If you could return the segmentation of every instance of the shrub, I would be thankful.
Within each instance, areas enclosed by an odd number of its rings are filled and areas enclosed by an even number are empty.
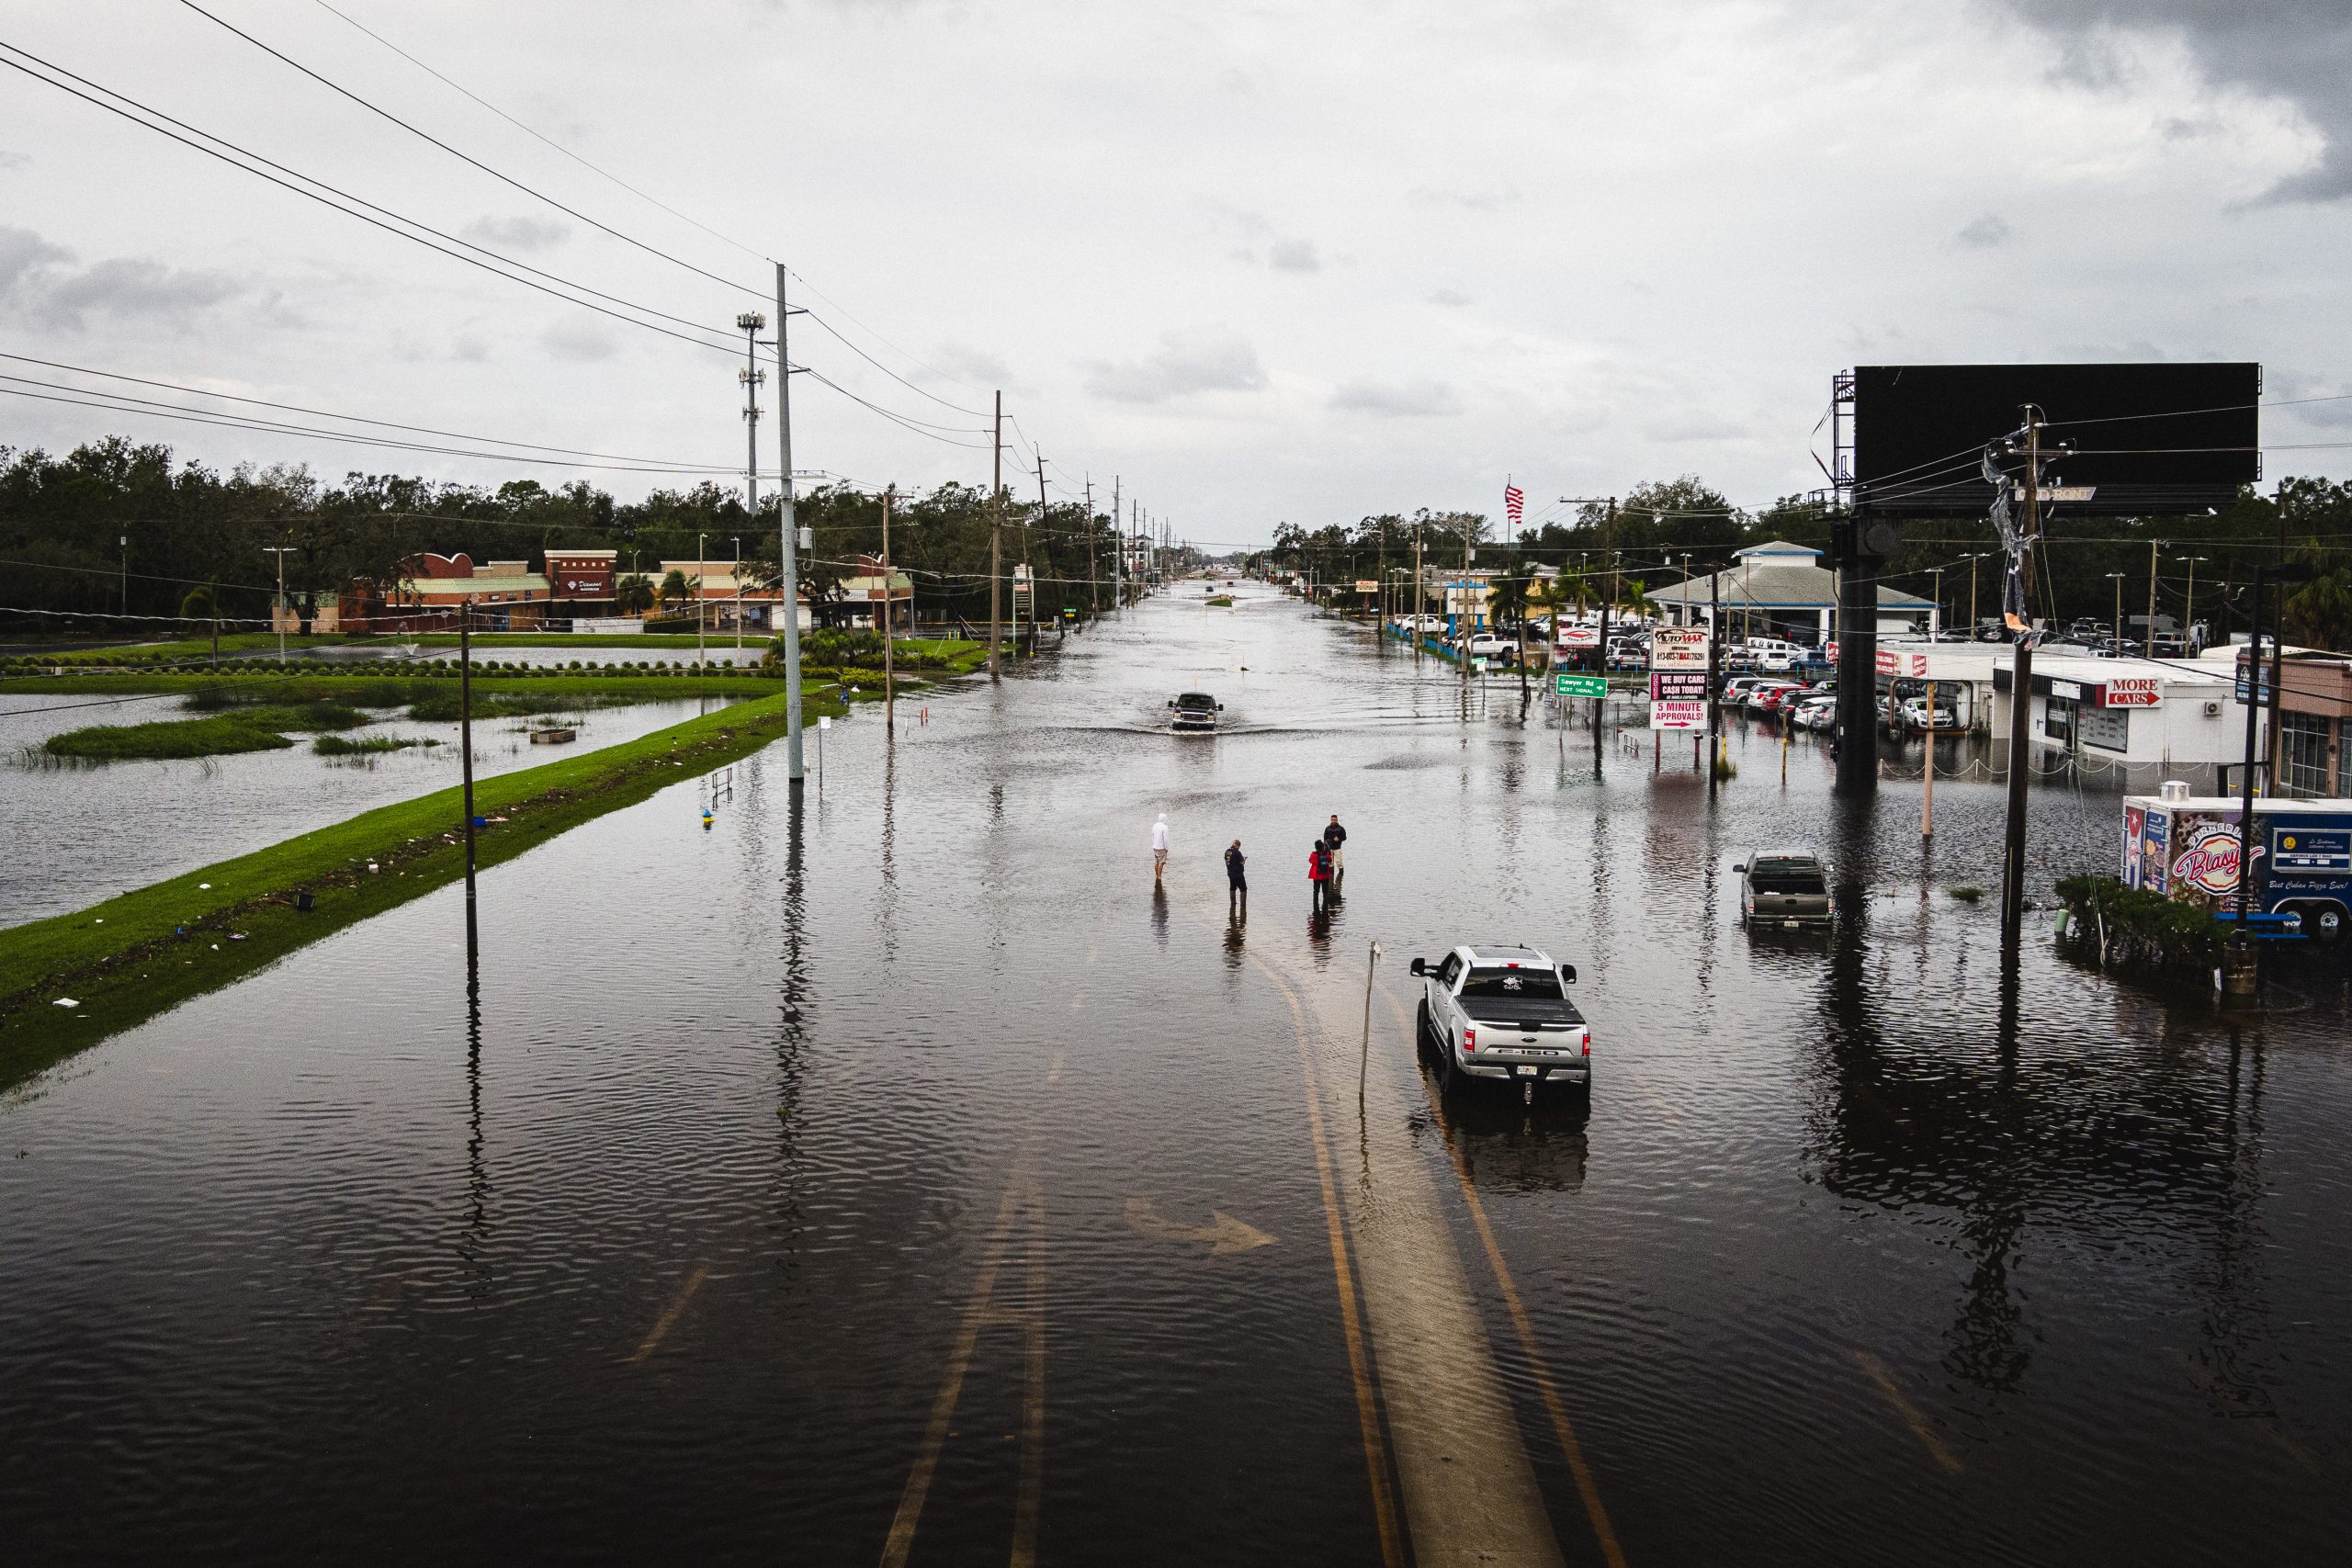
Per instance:
[[[2159,971],[2206,971],[2219,961],[2226,936],[2222,927],[2203,908],[2142,889],[2126,888],[2117,878],[2077,875],[2058,881],[2054,891],[2072,917],[2073,938],[2097,945],[2103,939],[2109,961],[2131,967]]]
[[[51,737],[42,747],[49,755],[89,761],[143,760],[171,760],[288,748],[294,743],[284,736],[251,724],[243,715],[119,726],[94,726]]]

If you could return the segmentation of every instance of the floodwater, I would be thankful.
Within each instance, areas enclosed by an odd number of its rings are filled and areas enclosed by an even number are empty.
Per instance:
[[[1230,612],[1159,600],[972,690],[902,704],[894,747],[870,707],[824,736],[824,783],[793,800],[777,749],[577,829],[482,878],[479,966],[469,969],[459,890],[444,889],[107,1043],[18,1089],[0,1115],[0,1509],[22,1560],[575,1557],[845,1562],[2037,1563],[2323,1560],[2352,1522],[2352,1321],[2338,1307],[2352,1256],[2352,1077],[2342,971],[2289,963],[2260,1017],[2232,1025],[2201,996],[2120,985],[2058,957],[2040,919],[2005,965],[1995,911],[1948,892],[1996,881],[1999,798],[1986,783],[1939,784],[1934,848],[1921,849],[1915,784],[1860,811],[1832,801],[1820,752],[1742,731],[1738,776],[1712,795],[1672,741],[1570,728],[1350,629],[1248,590]],[[1590,1108],[1434,1095],[1412,1047],[1408,958],[1471,939],[1532,942],[1575,964],[1597,1043]],[[1829,849],[1845,923],[1836,939],[1740,932],[1729,863],[1756,843]],[[2050,789],[2034,818],[2043,873],[2105,862],[2114,802]],[[1331,811],[1350,825],[1346,895],[1329,920],[1310,919],[1301,858]],[[1215,692],[1232,728],[1213,739],[1159,734],[1153,715],[1180,688]],[[1237,836],[1252,858],[1249,919],[1230,919],[1217,855]],[[1155,886],[1147,834],[1166,811],[1176,850]]]
[[[294,748],[198,759],[78,763],[48,758],[38,750],[51,737],[90,725],[141,723],[198,717],[179,695],[131,698],[10,694],[0,695],[0,928],[62,914],[398,801],[458,784],[461,777],[458,724],[409,721],[401,709],[382,710],[368,727],[344,734],[433,739],[436,745],[334,758],[311,751],[310,733],[292,734]],[[639,738],[733,701],[718,697],[660,701],[570,715],[478,720],[472,746],[478,779]],[[579,739],[562,746],[532,745],[527,730],[558,722],[578,728]]]

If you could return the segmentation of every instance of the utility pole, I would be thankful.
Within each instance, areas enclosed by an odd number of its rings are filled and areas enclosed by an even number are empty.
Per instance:
[[[2143,654],[2151,659],[2155,658],[2155,624],[2157,602],[2158,552],[2162,541],[2152,539],[2149,589],[2149,608],[2143,638]]]
[[[992,446],[991,525],[990,542],[989,669],[992,682],[1001,681],[1001,667],[1002,488],[1001,470],[1002,435],[1002,396],[1001,389],[995,394]]]
[[[895,733],[895,686],[893,651],[892,574],[890,562],[889,525],[895,485],[887,485],[881,499],[881,529],[882,599],[881,618],[885,676],[885,705],[886,736]]]
[[[1039,526],[1042,531],[1049,526],[1049,509],[1046,492],[1046,466],[1041,446],[1036,451],[1040,502]],[[1033,655],[1038,650],[1037,645],[1042,641],[1037,613],[1038,597],[1033,570],[1032,574]],[[1047,536],[1048,559],[1051,559],[1050,533]],[[1024,546],[1024,563],[1028,553]]]
[[[273,617],[278,635],[280,662],[283,666],[287,661],[285,625],[285,594],[284,555],[290,552],[293,547],[265,547],[265,553],[271,553],[277,557],[277,599],[273,608]]]
[[[1121,477],[1114,474],[1113,508],[1111,512],[1112,537],[1114,547],[1114,608],[1124,609],[1125,601],[1125,534],[1122,526],[1124,516],[1122,509]]]
[[[209,581],[208,587],[208,607],[211,622],[211,663],[217,666],[219,654],[220,619],[218,599],[218,581],[217,575]]]
[[[460,735],[463,825],[465,853],[466,912],[469,960],[475,955],[477,944],[476,897],[476,818],[470,722],[470,654],[469,631],[471,601],[469,596],[460,601]]]
[[[1708,670],[1707,682],[1708,702],[1708,787],[1711,797],[1715,793],[1720,768],[1720,671],[1719,653],[1720,592],[1721,574],[1720,570],[1710,575],[1711,601],[1708,626]]]
[[[1423,525],[1417,517],[1414,535],[1414,601],[1411,613],[1411,631],[1417,667],[1421,660],[1423,634],[1422,618],[1426,604],[1423,568]]]
[[[2193,610],[2195,566],[2205,558],[2192,556],[2187,558],[2188,572],[2182,623],[2183,653],[2185,657],[2194,655],[2188,644],[2194,624]]]
[[[1084,530],[1089,559],[1090,585],[1090,617],[1099,617],[1099,551],[1094,548],[1092,527],[1095,517],[1092,508],[1091,473],[1085,478]]]
[[[707,534],[697,533],[697,571],[693,589],[697,626],[697,668],[701,671],[707,664],[705,605],[705,580],[707,569],[706,548]]]
[[[129,615],[128,569],[128,537],[127,533],[119,535],[119,542],[121,551],[121,578],[120,582],[121,614],[126,619]]]
[[[739,314],[736,325],[747,334],[747,365],[738,377],[746,389],[747,402],[744,412],[747,439],[746,515],[757,519],[756,482],[757,479],[756,428],[759,418],[756,389],[765,378],[756,362],[757,335],[766,323],[763,316],[756,311]],[[736,539],[735,601],[734,610],[737,649],[737,665],[741,666],[742,647],[741,550],[740,537]]]
[[[2032,652],[2034,633],[2030,616],[2035,573],[2034,547],[2039,531],[2039,482],[2041,409],[2030,403],[2024,406],[2026,455],[2023,491],[2024,513],[2018,566],[2022,597],[2012,632],[2013,661],[2002,907],[2004,937],[2014,938],[2021,929],[2024,898]]]
[[[779,393],[780,510],[780,578],[776,613],[783,618],[786,689],[787,776],[790,792],[796,802],[804,784],[801,681],[797,616],[797,541],[789,410],[788,314],[785,264],[776,263],[777,354]]]

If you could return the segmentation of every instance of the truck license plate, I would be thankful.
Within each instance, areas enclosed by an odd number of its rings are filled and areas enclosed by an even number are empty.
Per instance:
[[[1527,1077],[1534,1077],[1539,1073],[1540,1069],[1534,1066],[1521,1065],[1517,1069],[1519,1076]]]

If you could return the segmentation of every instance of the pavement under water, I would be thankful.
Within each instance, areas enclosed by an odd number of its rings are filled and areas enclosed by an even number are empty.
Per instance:
[[[780,748],[582,827],[481,880],[479,963],[468,964],[460,890],[434,894],[103,1044],[17,1091],[0,1113],[0,1510],[27,1561],[345,1554],[831,1561],[2045,1562],[2320,1559],[2352,1519],[2352,1325],[2338,1307],[2352,1233],[2345,972],[2290,960],[2258,1017],[2231,1021],[2201,993],[2122,985],[2056,954],[2041,919],[2006,961],[1994,909],[1946,891],[1996,884],[2000,801],[1984,783],[1939,784],[1933,847],[1920,845],[1916,784],[1859,808],[1832,800],[1820,751],[1738,729],[1740,775],[1712,794],[1671,742],[1573,723],[1257,591],[1228,610],[1156,600],[989,683],[901,704],[894,744],[869,706],[825,735],[824,787],[788,792]],[[1528,941],[1577,964],[1598,1070],[1590,1108],[1435,1093],[1413,1049],[1407,959],[1468,939]],[[1832,938],[1739,931],[1731,862],[1758,843],[1830,851],[1844,925]],[[2106,862],[2115,802],[2052,788],[2037,797],[2038,875]],[[1344,898],[1311,919],[1302,859],[1330,812],[1350,825]],[[1171,738],[1150,718],[1181,688],[1226,701],[1226,734]],[[1232,916],[1218,856],[1238,837],[1251,857],[1249,918]],[[1155,884],[1147,835],[1165,810],[1176,850]]]

